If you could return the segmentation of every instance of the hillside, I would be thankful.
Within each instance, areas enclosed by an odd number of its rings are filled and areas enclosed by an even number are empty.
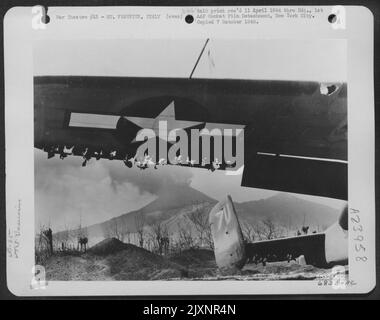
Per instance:
[[[319,269],[309,265],[303,266],[293,262],[280,262],[268,263],[265,267],[261,264],[248,264],[238,273],[231,275],[222,275],[216,265],[212,250],[196,249],[185,250],[170,257],[161,256],[131,244],[122,243],[115,238],[106,239],[95,245],[86,253],[57,253],[50,257],[44,265],[46,272],[46,280],[51,281],[99,281],[154,280],[280,280],[312,280],[331,274],[331,269]]]
[[[216,203],[217,201],[209,197],[203,193],[186,185],[179,185],[177,186],[164,189],[166,190],[161,190],[157,195],[157,199],[153,201],[138,211],[146,213],[169,210],[171,209],[180,208],[190,205],[202,203]]]
[[[160,192],[155,200],[138,210],[123,214],[115,218],[87,227],[87,232],[90,239],[90,245],[95,243],[105,238],[115,236],[111,233],[115,228],[119,229],[126,227],[130,233],[136,233],[137,229],[137,225],[142,221],[146,227],[161,222],[165,224],[170,234],[175,234],[178,230],[179,225],[192,229],[193,227],[188,215],[197,210],[201,210],[206,216],[217,201],[200,192],[186,185],[170,188],[166,188]],[[300,228],[304,223],[309,226],[314,230],[322,231],[337,220],[339,214],[338,210],[315,202],[308,201],[286,193],[279,193],[271,197],[264,199],[239,203],[234,203],[238,216],[241,221],[246,221],[253,225],[257,224],[261,221],[269,218],[276,224],[294,230]]]
[[[66,281],[75,280],[156,280],[172,278],[181,278],[187,276],[187,269],[179,264],[170,261],[164,257],[157,255],[149,251],[131,244],[123,243],[113,237],[102,241],[94,246],[84,254],[57,254],[50,257],[47,261],[45,266],[47,280],[56,280]]]
[[[193,210],[193,207],[198,205],[205,204],[212,206],[217,201],[204,194],[186,185],[181,185],[163,190],[159,193],[157,198],[147,205],[140,209],[122,215],[104,222],[87,227],[87,231],[90,237],[93,237],[99,239],[105,236],[108,231],[113,229],[115,225],[120,226],[128,226],[128,231],[134,234],[137,230],[137,224],[142,222],[139,221],[143,219],[144,225],[151,225],[157,222],[169,220],[181,214],[185,214]]]
[[[250,201],[236,204],[235,207],[239,217],[253,223],[259,220],[270,219],[280,225],[295,228],[299,228],[304,224],[314,229],[318,228],[322,230],[334,223],[338,219],[339,211],[335,209],[319,203],[308,201],[286,193],[279,193],[269,198],[255,201]]]

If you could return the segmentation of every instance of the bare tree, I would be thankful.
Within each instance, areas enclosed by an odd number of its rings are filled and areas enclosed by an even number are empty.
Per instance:
[[[54,251],[53,248],[53,233],[51,228],[49,228],[43,231],[43,235],[46,240],[47,241],[50,253],[50,255],[52,255]]]
[[[130,243],[131,241],[131,233],[127,225],[125,223],[124,225],[124,240],[126,243]]]
[[[104,227],[102,228],[103,236],[105,239],[112,238],[112,231],[111,224],[109,223]]]
[[[145,248],[150,251],[153,252],[155,248],[155,243],[154,234],[151,232],[147,232],[144,237],[145,237],[144,244]]]
[[[53,241],[51,236],[50,238],[50,227],[48,228],[43,227],[45,226],[40,225],[40,231],[35,242],[35,263],[37,264],[44,265],[47,260],[53,253]],[[52,232],[51,235],[52,237]]]
[[[136,230],[138,237],[139,246],[142,248],[144,247],[145,229],[146,222],[143,214],[140,214],[135,216],[135,224]]]
[[[160,255],[169,253],[168,252],[169,244],[169,235],[167,226],[163,223],[162,222],[158,222],[154,224],[153,224],[151,228],[152,234],[153,235],[154,247],[158,253]]]
[[[214,250],[214,243],[212,233],[211,231],[211,227],[210,227],[207,229],[206,230],[204,238],[204,242],[206,246],[207,247],[212,250]]]
[[[253,225],[247,221],[242,221],[241,223],[241,227],[243,235],[246,241],[250,242],[254,242],[256,238],[256,233],[255,229]]]
[[[193,248],[195,244],[193,235],[192,234],[192,229],[187,225],[182,224],[178,222],[177,226],[178,232],[178,242],[177,244],[181,252],[184,248],[185,249]]]
[[[119,222],[115,219],[114,219],[108,224],[108,228],[107,234],[108,238],[115,238],[119,240],[119,241],[123,241],[124,239],[123,228],[123,224],[117,223]]]
[[[195,209],[187,215],[194,226],[196,231],[198,235],[199,245],[202,247],[207,247],[213,249],[214,245],[212,236],[211,229],[209,222],[208,210],[201,204],[195,204]]]
[[[121,229],[121,227],[116,220],[117,219],[114,219],[111,225],[111,231],[112,237],[117,239],[118,240],[123,241],[123,235]]]
[[[70,227],[68,226],[66,226],[67,234],[67,241],[65,245],[66,250],[67,249],[70,249],[76,241],[76,236],[74,230],[70,229]]]
[[[265,236],[265,228],[262,222],[261,221],[259,222],[251,225],[254,230],[255,236],[255,241],[260,241],[266,239]]]
[[[48,256],[52,255],[54,252],[53,247],[54,249],[53,242],[53,233],[51,228],[49,227],[47,228],[43,226],[40,226],[40,232],[38,242],[38,250],[42,252],[45,252]]]
[[[66,223],[64,229],[65,230],[63,230],[57,234],[55,238],[56,246],[58,249],[59,247],[61,251],[66,251],[68,248],[68,246],[70,238],[70,232],[69,228]]]
[[[262,222],[264,226],[264,231],[265,239],[269,240],[271,239],[275,239],[281,236],[281,231],[279,227],[275,224],[271,218],[268,218],[262,221]]]
[[[204,242],[204,236],[207,228],[209,228],[208,217],[205,213],[204,215],[204,210],[202,210],[202,207],[197,204],[193,206],[194,210],[189,213],[188,217],[194,226],[198,236],[198,241],[200,246],[202,246]]]
[[[62,234],[62,244],[61,246],[63,251],[67,250],[68,245],[70,238],[70,233],[68,225],[65,224],[65,228]]]
[[[82,233],[81,233],[83,237],[87,237],[88,239],[88,228],[87,227],[83,227],[82,229]]]
[[[82,228],[82,217],[80,214],[80,220],[79,225],[77,229],[76,235],[77,243],[77,251],[82,251],[86,252],[88,241],[88,231],[87,227]]]

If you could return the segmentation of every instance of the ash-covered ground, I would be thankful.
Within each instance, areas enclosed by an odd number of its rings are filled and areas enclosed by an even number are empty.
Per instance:
[[[279,262],[267,263],[266,267],[261,264],[247,264],[238,274],[230,275],[222,275],[217,268],[213,251],[204,249],[189,249],[168,257],[161,256],[131,244],[125,244],[116,239],[112,238],[103,241],[89,249],[86,253],[71,253],[65,252],[53,254],[45,263],[47,281],[59,281],[80,280],[84,281],[101,280],[216,280],[313,280],[322,278],[331,274],[332,269],[321,269],[308,265],[302,266],[294,262]]]

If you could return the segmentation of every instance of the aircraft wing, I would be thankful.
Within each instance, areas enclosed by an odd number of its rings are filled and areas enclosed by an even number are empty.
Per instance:
[[[108,158],[111,152],[113,158],[123,160],[127,155],[134,155],[140,143],[135,140],[137,134],[142,128],[155,126],[159,117],[170,119],[183,128],[197,128],[228,127],[244,129],[244,168],[242,182],[243,186],[347,199],[347,92],[345,83],[323,84],[313,82],[213,79],[103,77],[69,76],[40,76],[34,78],[35,145],[51,154],[62,154],[63,147],[72,148],[72,155],[83,155],[85,149],[93,151],[98,158]]]

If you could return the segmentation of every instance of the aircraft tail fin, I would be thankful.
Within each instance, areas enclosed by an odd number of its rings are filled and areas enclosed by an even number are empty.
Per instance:
[[[227,198],[217,203],[214,208],[210,211],[209,218],[214,245],[214,250],[216,262],[220,270],[225,273],[231,272],[235,272],[243,267],[246,261],[245,243],[239,222],[236,213],[231,197],[227,195]]]

